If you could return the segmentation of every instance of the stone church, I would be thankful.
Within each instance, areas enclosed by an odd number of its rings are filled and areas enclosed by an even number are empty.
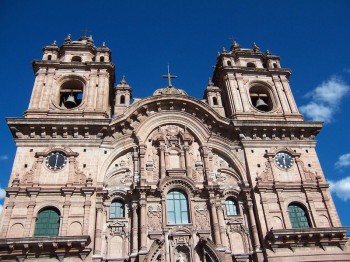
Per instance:
[[[115,68],[111,58],[111,50],[104,44],[100,47],[95,46],[92,37],[84,36],[74,41],[69,34],[60,47],[55,43],[44,47],[42,59],[33,61],[35,80],[29,106],[23,117],[6,119],[17,149],[0,223],[0,261],[132,261],[145,262],[164,261],[168,262],[281,261],[350,261],[350,250],[346,227],[342,227],[315,150],[317,136],[323,123],[305,121],[297,108],[289,83],[291,71],[280,64],[280,57],[267,52],[263,53],[255,44],[250,48],[242,48],[235,41],[229,50],[224,49],[218,54],[212,78],[204,89],[203,100],[188,96],[186,92],[172,85],[170,72],[166,75],[168,85],[154,91],[152,96],[142,99],[132,99],[132,89],[124,78],[115,86]]]

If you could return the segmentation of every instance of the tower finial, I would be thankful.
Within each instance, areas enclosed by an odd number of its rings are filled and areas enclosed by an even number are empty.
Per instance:
[[[64,41],[66,43],[70,43],[71,41],[71,34],[68,34]]]
[[[260,49],[256,44],[254,41],[253,45],[253,49],[255,52],[260,51]]]

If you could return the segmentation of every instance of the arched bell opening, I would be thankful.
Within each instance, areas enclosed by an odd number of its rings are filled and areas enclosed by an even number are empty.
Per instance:
[[[65,82],[61,85],[60,92],[60,106],[63,108],[68,109],[72,109],[79,106],[82,103],[83,97],[84,83],[76,79],[72,79]]]
[[[256,109],[262,112],[268,112],[272,110],[273,108],[273,104],[269,90],[265,87],[261,85],[257,85],[250,88],[249,92],[251,103],[254,107]]]

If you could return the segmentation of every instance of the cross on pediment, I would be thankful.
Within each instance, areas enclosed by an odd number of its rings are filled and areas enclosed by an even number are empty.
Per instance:
[[[170,68],[168,63],[168,73],[169,74],[160,76],[163,78],[167,78],[168,80],[168,87],[172,87],[171,78],[175,78],[178,76],[172,75],[170,73]]]

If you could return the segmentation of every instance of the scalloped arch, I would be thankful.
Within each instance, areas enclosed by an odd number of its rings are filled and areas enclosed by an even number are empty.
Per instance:
[[[197,140],[197,142],[202,143],[206,142],[210,136],[210,132],[203,124],[200,120],[187,113],[176,111],[172,112],[171,110],[167,112],[163,112],[160,114],[154,114],[149,117],[134,130],[136,136],[140,142],[144,142],[147,138],[151,132],[160,126],[163,126],[169,124],[182,126],[187,128],[190,132]]]
[[[105,174],[106,175],[109,168],[115,159],[122,155],[131,151],[132,151],[133,147],[136,146],[136,145],[133,140],[129,139],[124,139],[122,138],[118,140],[118,142],[114,145],[114,149],[110,154],[104,161],[101,166],[100,170],[98,173],[97,182],[104,182],[105,178]],[[130,136],[126,137],[129,138],[129,137]]]

